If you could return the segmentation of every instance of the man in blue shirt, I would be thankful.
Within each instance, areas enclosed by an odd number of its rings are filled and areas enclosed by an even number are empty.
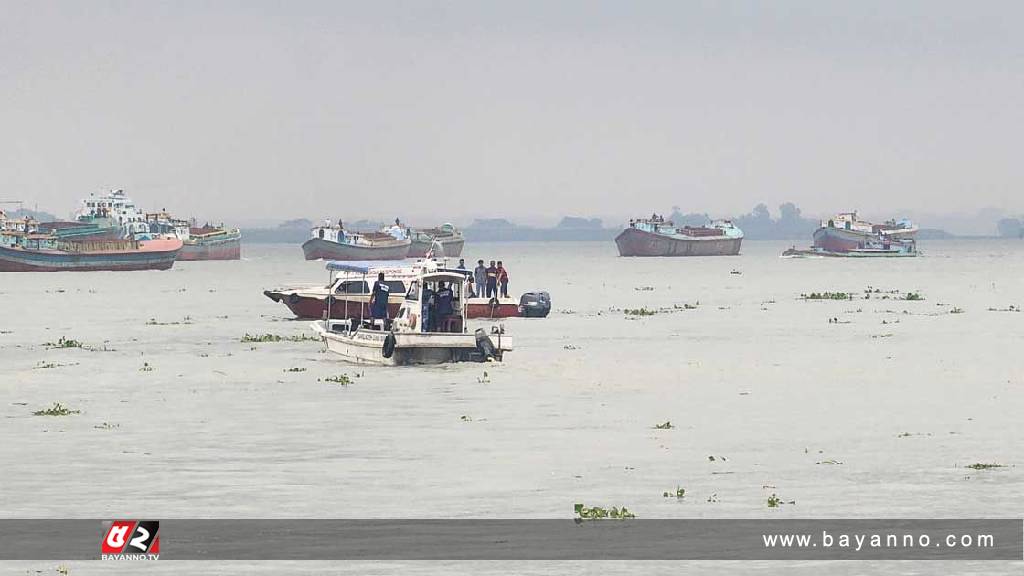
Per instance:
[[[454,311],[453,306],[454,292],[448,284],[441,282],[435,296],[435,316],[436,314],[435,324],[443,331],[447,331],[447,320],[453,315]]]
[[[370,301],[371,316],[376,327],[377,320],[381,320],[382,329],[386,328],[386,322],[388,315],[388,303],[390,288],[384,280],[384,272],[378,274],[378,280],[374,283]]]

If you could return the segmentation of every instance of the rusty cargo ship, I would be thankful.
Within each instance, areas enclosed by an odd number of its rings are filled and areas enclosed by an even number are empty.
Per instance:
[[[680,228],[658,216],[648,219],[631,220],[629,226],[615,238],[620,256],[670,257],[679,256],[718,256],[735,255],[739,253],[744,233],[729,220],[718,220],[699,227],[687,226]]]

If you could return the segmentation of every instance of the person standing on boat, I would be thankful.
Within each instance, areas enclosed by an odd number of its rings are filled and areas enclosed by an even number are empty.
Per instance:
[[[378,319],[381,320],[381,329],[385,329],[388,315],[388,304],[390,288],[384,280],[385,279],[384,272],[378,274],[378,280],[374,283],[370,301],[371,315],[375,327]]]
[[[492,259],[489,266],[486,270],[486,298],[497,297],[497,290],[498,270],[494,261]]]
[[[433,332],[434,328],[436,307],[436,300],[435,293],[428,284],[424,283],[422,292],[421,309],[421,326],[423,332]]]
[[[478,266],[474,269],[475,291],[475,297],[483,297],[485,292],[485,288],[487,276],[487,269],[484,265],[484,260],[480,259],[478,262]]]
[[[508,297],[508,283],[509,279],[507,271],[503,266],[502,261],[497,261],[497,280],[500,287],[500,293],[501,297],[506,298]]]
[[[466,270],[465,261],[463,258],[460,258],[459,261],[457,268],[459,270]]]
[[[435,310],[436,319],[435,324],[440,327],[442,331],[448,331],[449,320],[454,313],[453,303],[454,297],[454,292],[450,285],[442,282],[435,296],[436,305]]]

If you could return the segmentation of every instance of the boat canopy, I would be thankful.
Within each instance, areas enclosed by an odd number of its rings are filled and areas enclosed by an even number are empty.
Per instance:
[[[326,268],[331,271],[337,271],[361,273],[367,274],[373,271],[384,269],[391,269],[396,267],[395,261],[327,261]]]
[[[437,270],[439,271],[423,274],[422,278],[426,281],[439,281],[460,282],[469,276],[461,271],[447,270]]]

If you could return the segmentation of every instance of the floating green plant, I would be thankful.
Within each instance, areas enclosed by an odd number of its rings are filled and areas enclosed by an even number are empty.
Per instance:
[[[154,368],[146,362],[144,362],[143,366],[138,370],[141,372],[150,372],[154,370]]]
[[[669,420],[665,422],[660,424],[656,424],[654,427],[655,429],[664,430],[669,429],[673,429],[674,427]]]
[[[104,422],[101,424],[92,426],[94,429],[107,430],[111,430],[119,428],[121,426],[118,424],[113,424],[108,422]]]
[[[318,381],[340,384],[341,385],[347,385],[351,383],[351,379],[345,374],[340,374],[342,375],[330,376],[322,379],[318,379]]]
[[[48,342],[44,344],[45,347],[52,348],[83,348],[83,344],[81,341],[74,339],[69,339],[62,336],[55,342]]]
[[[146,325],[153,326],[162,326],[183,325],[187,325],[192,324],[192,320],[190,316],[185,316],[182,321],[164,322],[160,322],[153,318],[146,322]]]
[[[992,469],[1001,468],[1005,467],[1005,465],[994,463],[974,463],[965,467],[976,470],[987,470]]]
[[[954,307],[948,312],[951,314],[962,314],[966,312],[964,309],[958,307]]]
[[[290,336],[283,336],[269,333],[265,334],[259,334],[251,335],[247,333],[241,339],[241,343],[257,343],[280,342],[284,341],[291,342],[314,341],[320,341],[315,337],[303,334]]]
[[[903,296],[902,300],[911,301],[920,301],[925,299],[919,292],[908,292]]]
[[[619,520],[636,518],[634,513],[630,512],[624,505],[621,509],[613,506],[610,510],[600,507],[586,507],[584,504],[578,503],[573,506],[577,521],[586,520],[613,519]]]
[[[645,307],[640,308],[628,308],[623,310],[624,314],[628,316],[653,316],[659,312],[656,310],[649,309]]]
[[[33,412],[33,415],[38,416],[66,416],[80,413],[80,410],[72,410],[58,402],[55,402],[51,407]]]
[[[833,292],[828,291],[824,292],[813,292],[809,294],[801,294],[800,298],[804,300],[853,300],[853,294],[844,292]]]
[[[767,502],[767,506],[770,508],[774,508],[778,507],[781,503],[781,499],[774,493],[768,497]]]
[[[283,371],[287,373],[292,373],[305,372],[307,369],[304,367],[294,367],[286,369]]]
[[[59,363],[42,361],[32,368],[34,369],[51,369],[64,367],[75,366],[79,364],[77,362],[64,364],[65,363]]]
[[[668,498],[673,496],[678,499],[684,498],[685,494],[685,489],[677,486],[677,488],[674,494],[667,491],[663,493],[663,497]]]

